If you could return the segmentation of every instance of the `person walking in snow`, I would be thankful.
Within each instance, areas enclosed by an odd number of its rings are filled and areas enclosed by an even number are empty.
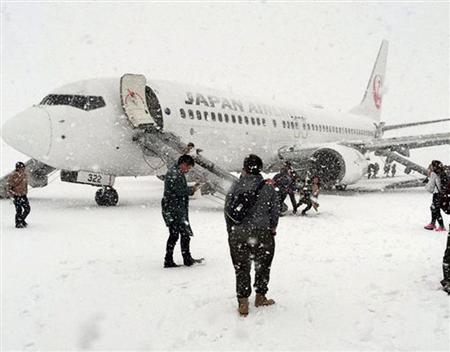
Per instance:
[[[396,164],[394,164],[396,163],[392,164],[391,169],[391,176],[394,177],[396,173]]]
[[[442,263],[443,269],[443,280],[441,280],[441,284],[443,287],[444,291],[448,293],[450,296],[450,225],[449,227],[449,231],[448,233],[446,247],[443,259],[443,265]]]
[[[297,187],[294,172],[290,163],[286,161],[280,170],[280,172],[273,177],[274,185],[280,202],[280,206],[281,216],[283,216],[287,210],[287,206],[284,202],[287,196],[289,195],[293,210],[294,215],[297,211],[297,203],[295,197],[295,192],[297,191]]]
[[[389,173],[391,168],[391,165],[390,164],[386,162],[383,168],[384,173],[385,177],[389,177]]]
[[[441,183],[440,174],[444,172],[443,164],[437,160],[433,160],[428,169],[429,176],[428,178],[428,182],[425,187],[427,191],[433,194],[432,201],[430,208],[431,212],[431,222],[423,228],[428,230],[445,231],[445,229],[442,217],[440,210],[441,196],[442,198],[441,190],[442,186]],[[440,225],[436,229],[436,222]]]
[[[162,208],[162,214],[166,225],[169,229],[169,236],[166,246],[166,253],[164,263],[165,268],[175,267],[179,266],[173,261],[173,254],[174,248],[179,237],[181,237],[180,241],[181,249],[184,265],[190,266],[202,260],[192,258],[190,251],[190,238],[193,234],[189,221],[189,195],[193,195],[199,186],[194,184],[194,187],[188,187],[186,180],[185,175],[195,164],[194,159],[189,155],[182,155],[178,160],[179,161],[167,171],[164,181],[164,194],[161,202]]]
[[[309,211],[313,206],[316,212],[319,206],[318,198],[320,191],[320,180],[318,176],[313,176],[312,179],[305,182],[305,186],[300,190],[300,195],[301,197],[297,205],[299,208],[302,204],[306,204],[306,207],[302,211],[300,215],[305,216],[307,211]]]
[[[375,162],[373,165],[373,171],[372,178],[377,178],[377,174],[378,174],[380,167],[378,163],[379,162]]]
[[[16,210],[15,221],[15,228],[23,228],[28,226],[27,222],[25,220],[29,214],[31,209],[29,203],[27,196],[28,187],[28,183],[27,176],[24,163],[19,161],[15,166],[15,171],[8,177],[7,184],[7,194],[13,198],[14,205]]]
[[[266,297],[270,275],[271,264],[274,256],[276,231],[279,217],[279,200],[276,192],[270,181],[265,181],[260,173],[264,164],[257,155],[251,154],[244,159],[241,178],[232,185],[226,196],[224,211],[227,228],[230,253],[235,272],[236,282],[236,294],[238,301],[238,311],[241,316],[246,316],[249,312],[249,297],[252,293],[250,272],[252,259],[254,261],[255,275],[254,287],[256,292],[255,303],[256,307],[272,305],[275,301]]]

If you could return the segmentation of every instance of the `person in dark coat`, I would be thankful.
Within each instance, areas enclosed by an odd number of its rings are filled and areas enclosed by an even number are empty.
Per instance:
[[[280,172],[273,177],[274,185],[277,192],[280,203],[280,207],[281,213],[280,215],[284,215],[283,208],[287,211],[286,207],[288,207],[284,204],[285,198],[289,195],[291,202],[294,215],[297,211],[297,203],[295,198],[295,194],[298,189],[295,178],[293,170],[290,163],[286,162],[280,170]]]
[[[448,293],[450,296],[450,223],[449,225],[449,230],[447,238],[446,248],[444,253],[443,262],[443,280],[441,280],[441,284],[443,287],[444,291]]]
[[[320,191],[320,180],[318,176],[313,176],[310,180],[306,180],[304,185],[300,191],[300,199],[297,205],[299,208],[302,204],[306,204],[306,207],[301,211],[302,216],[305,216],[307,211],[309,211],[313,206],[316,211],[319,207],[318,198]]]
[[[265,181],[260,173],[263,166],[262,160],[257,156],[252,154],[245,158],[241,178],[233,184],[227,194],[225,202],[225,217],[227,228],[229,245],[232,262],[235,270],[236,284],[236,291],[238,302],[238,311],[243,316],[247,316],[249,309],[248,298],[252,292],[250,272],[252,259],[255,266],[255,278],[254,285],[256,293],[255,306],[263,306],[275,304],[274,300],[266,298],[270,276],[270,270],[275,248],[275,238],[279,215],[279,200],[276,192],[270,181]],[[248,194],[254,192],[253,202],[249,205],[247,215],[237,224],[227,212],[230,203],[235,199],[239,199],[239,195]]]
[[[189,195],[193,195],[197,188],[197,184],[193,187],[188,187],[186,180],[185,175],[195,164],[194,159],[189,155],[182,155],[178,160],[177,164],[173,165],[166,173],[164,184],[164,194],[161,202],[162,206],[162,214],[166,225],[169,229],[169,236],[166,246],[166,253],[164,261],[164,267],[175,267],[179,266],[173,261],[173,254],[174,248],[179,237],[181,237],[180,244],[184,265],[190,266],[199,261],[199,260],[192,258],[190,251],[190,238],[193,234],[190,224],[188,211],[189,207]]]
[[[392,164],[391,171],[391,176],[394,177],[396,173],[396,164],[394,164],[396,163]]]
[[[15,171],[8,177],[7,184],[7,194],[13,198],[14,203],[16,211],[15,220],[15,228],[23,228],[28,225],[25,220],[29,214],[31,209],[29,203],[27,196],[28,186],[28,182],[25,168],[25,164],[22,162],[17,162],[15,166]]]
[[[440,177],[439,175],[444,171],[443,164],[437,160],[433,160],[428,169],[428,182],[425,187],[427,191],[433,194],[432,199],[432,203],[430,207],[431,213],[431,222],[427,225],[423,227],[428,230],[445,231],[443,219],[440,211],[440,207],[442,195],[442,186]],[[440,225],[436,228],[436,222]]]

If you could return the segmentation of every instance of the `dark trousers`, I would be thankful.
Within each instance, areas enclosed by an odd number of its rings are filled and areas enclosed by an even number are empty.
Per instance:
[[[304,204],[308,205],[302,210],[302,214],[304,214],[309,210],[311,209],[313,203],[310,197],[302,197],[299,201],[297,205],[298,207],[303,204]]]
[[[166,248],[166,252],[165,261],[173,261],[173,256],[174,248],[177,242],[179,237],[181,237],[180,242],[181,248],[181,252],[184,259],[188,259],[191,257],[190,250],[190,236],[192,235],[192,231],[189,225],[179,224],[172,223],[169,227],[169,237],[167,241]]]
[[[295,195],[291,193],[278,192],[277,191],[280,202],[280,209],[284,208],[283,207],[283,204],[288,195],[289,195],[291,202],[292,205],[294,210],[297,208],[296,200],[295,199]]]
[[[440,210],[441,196],[439,193],[434,193],[433,196],[432,200],[432,204],[430,208],[431,212],[431,223],[435,225],[436,221],[439,223],[439,226],[443,227],[444,225]]]
[[[450,283],[450,223],[449,226],[449,230],[447,238],[447,242],[445,251],[443,259],[443,275],[444,279],[442,280],[444,285],[448,283]]]
[[[250,296],[251,292],[251,278],[250,274],[251,268],[251,262],[254,261],[255,275],[254,287],[256,292],[265,295],[268,290],[268,286],[270,275],[271,264],[274,256],[275,244],[274,237],[269,230],[257,231],[258,230],[248,231],[242,231],[234,229],[229,235],[229,245],[232,262],[235,270],[236,282],[236,288],[237,298],[245,298]]]
[[[27,216],[29,215],[30,211],[30,207],[28,199],[26,195],[22,196],[15,196],[14,199],[14,203],[16,211],[15,220],[16,225],[23,225]]]

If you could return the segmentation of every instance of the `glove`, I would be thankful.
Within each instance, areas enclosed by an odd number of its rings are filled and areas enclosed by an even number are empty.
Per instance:
[[[297,213],[297,207],[294,207],[293,212],[292,210],[293,214],[295,214]]]

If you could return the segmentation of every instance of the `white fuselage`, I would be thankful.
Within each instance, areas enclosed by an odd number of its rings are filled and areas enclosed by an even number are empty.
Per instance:
[[[186,86],[171,82],[150,80],[146,83],[155,92],[161,107],[163,122],[163,131],[172,132],[180,137],[185,143],[191,142],[203,150],[202,155],[230,171],[240,171],[244,157],[250,153],[258,154],[266,163],[276,159],[280,148],[293,146],[318,147],[342,141],[372,139],[375,133],[374,121],[368,117],[346,113],[331,114],[320,108],[297,109],[275,107],[264,103],[209,89]],[[161,159],[144,156],[142,150],[132,139],[134,131],[122,109],[119,86],[121,81],[117,79],[93,79],[70,84],[55,90],[52,94],[102,97],[105,106],[87,111],[73,106],[40,104],[29,109],[6,122],[3,129],[3,137],[6,142],[21,152],[56,168],[75,171],[94,171],[116,176],[134,176],[160,174],[165,167]]]

